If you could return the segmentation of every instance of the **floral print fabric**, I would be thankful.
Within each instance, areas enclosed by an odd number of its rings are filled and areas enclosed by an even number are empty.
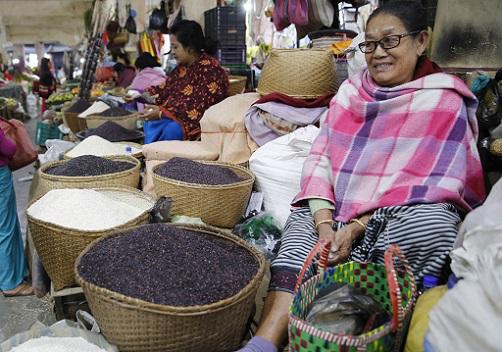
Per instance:
[[[227,97],[229,84],[227,73],[219,64],[217,60],[204,53],[191,66],[180,65],[172,72],[167,77],[163,84],[147,89],[148,94],[156,96],[156,105],[158,105],[166,116],[176,121],[183,127],[185,140],[195,140],[199,138],[200,134],[200,120],[207,109],[211,106],[221,101]]]

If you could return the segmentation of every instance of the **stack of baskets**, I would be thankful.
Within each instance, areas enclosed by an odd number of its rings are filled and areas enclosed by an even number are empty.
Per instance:
[[[37,251],[40,257],[44,267],[51,280],[55,290],[59,290],[65,287],[71,286],[75,284],[74,268],[75,261],[82,251],[93,241],[114,231],[116,229],[111,229],[100,231],[86,231],[68,228],[42,221],[33,217],[28,214],[28,219],[29,229]],[[137,199],[148,203],[151,210],[155,202],[152,197],[138,190],[130,188],[111,188],[95,188],[95,190],[111,196],[115,198],[119,198],[124,194],[134,195]],[[142,224],[148,223],[149,219],[149,211],[145,211],[141,215],[118,227],[118,228],[123,229]],[[28,208],[37,201],[33,200],[28,206]]]
[[[71,106],[70,104],[62,109],[63,116],[65,124],[67,125],[74,134],[84,130],[87,128],[87,123],[85,118],[80,118],[78,117],[79,113],[73,112],[68,111]]]
[[[69,160],[50,162],[40,167],[38,171],[39,183],[36,192],[35,198],[41,197],[49,191],[53,189],[68,188],[90,188],[113,187],[126,187],[137,188],[139,184],[141,163],[137,158],[130,156],[115,156],[107,158],[114,161],[129,162],[135,166],[130,169],[114,173],[95,176],[59,176],[46,173],[45,171],[56,166],[62,165]]]
[[[233,228],[240,220],[244,212],[249,200],[255,178],[254,174],[245,168],[240,166],[226,163],[209,161],[199,161],[200,163],[228,168],[233,171],[244,180],[236,183],[221,185],[206,185],[184,182],[161,176],[156,172],[161,165],[156,166],[153,170],[153,178],[156,196],[165,196],[170,197],[173,201],[171,212],[172,214],[183,215],[200,218],[206,224],[218,227],[227,228]]]
[[[215,237],[221,240],[230,241],[250,252],[259,264],[258,272],[248,285],[235,295],[215,303],[201,306],[179,307],[155,304],[138,299],[129,297],[95,285],[87,281],[80,276],[78,268],[83,256],[93,248],[99,241],[92,243],[80,255],[75,264],[75,272],[78,282],[82,287],[90,307],[106,339],[119,347],[120,351],[142,352],[160,351],[195,352],[218,351],[233,351],[238,348],[245,333],[248,320],[252,313],[255,297],[265,271],[265,259],[256,249],[237,237],[207,226],[187,225],[177,225],[181,228],[198,232],[203,236]],[[120,236],[122,232],[118,231],[106,237]]]
[[[247,77],[245,76],[240,76],[230,75],[229,78],[229,96],[230,96],[243,93],[246,87]]]

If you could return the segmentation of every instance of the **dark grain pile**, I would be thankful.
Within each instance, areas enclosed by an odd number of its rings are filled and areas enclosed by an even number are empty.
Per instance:
[[[226,240],[220,240],[211,236],[204,236],[199,233],[164,224],[150,224],[128,231],[122,235],[109,238],[100,242],[83,256],[78,267],[79,274],[86,280],[94,284],[128,296],[141,299],[152,303],[175,306],[188,306],[210,304],[231,297],[243,289],[258,272],[258,263],[249,251]]]
[[[69,107],[71,108],[67,109],[67,112],[76,113],[81,113],[88,109],[92,104],[85,100],[81,98],[79,98]]]
[[[96,135],[105,139],[111,142],[115,142],[126,141],[134,140],[142,137],[142,133],[138,131],[126,128],[122,126],[111,121],[107,121],[95,129],[88,130],[85,134],[85,137]]]
[[[215,165],[210,165],[197,162],[184,158],[175,157],[160,166],[156,171],[158,175],[169,178],[185,182],[206,185],[222,185],[236,183],[244,180],[232,170],[228,168]]]
[[[127,111],[118,107],[112,107],[108,109],[96,115],[99,115],[97,116],[109,117],[113,117],[129,115],[131,113]]]
[[[121,161],[115,161],[91,155],[84,155],[72,159],[62,164],[49,168],[44,172],[47,174],[62,176],[94,176],[115,173],[131,169],[136,165],[129,162]]]

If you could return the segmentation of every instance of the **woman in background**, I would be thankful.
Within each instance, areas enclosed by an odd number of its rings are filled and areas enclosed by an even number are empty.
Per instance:
[[[33,290],[31,286],[23,282],[27,270],[22,237],[17,212],[16,200],[14,188],[12,180],[12,173],[8,166],[9,160],[14,156],[16,149],[16,145],[4,135],[3,131],[0,128],[0,289],[5,297],[18,296],[24,296],[33,294]]]
[[[177,66],[167,77],[164,83],[146,90],[160,108],[162,114],[152,121],[146,121],[144,126],[145,138],[145,143],[166,140],[197,140],[200,136],[200,120],[207,109],[211,106],[221,101],[227,97],[229,84],[227,74],[216,59],[209,55],[216,53],[216,43],[209,38],[204,36],[201,26],[195,21],[183,20],[173,25],[170,31],[171,53],[177,62]]]

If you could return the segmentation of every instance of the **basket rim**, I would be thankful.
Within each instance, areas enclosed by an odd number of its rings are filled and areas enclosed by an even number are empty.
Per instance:
[[[178,186],[183,186],[188,188],[199,189],[212,189],[216,190],[229,189],[244,186],[255,183],[255,175],[249,170],[239,165],[228,163],[216,161],[192,160],[198,163],[222,166],[232,169],[233,168],[239,170],[243,172],[250,177],[246,179],[238,182],[222,185],[204,185],[195,183],[191,183],[177,180],[163,176],[157,174],[156,171],[160,166],[164,165],[167,161],[161,164],[155,166],[152,170],[153,179],[155,179]]]
[[[98,237],[102,236],[102,233],[124,228],[137,221],[137,219],[149,213],[153,208],[156,201],[150,194],[131,187],[106,187],[86,188],[98,191],[112,191],[123,192],[133,194],[146,200],[151,202],[151,207],[143,212],[133,219],[121,225],[112,228],[96,230],[81,230],[62,226],[38,219],[29,214],[27,210],[36,202],[43,197],[43,195],[36,198],[29,202],[26,208],[26,214],[28,221],[52,230],[54,231],[63,232],[71,236],[83,236],[92,237],[90,236]]]
[[[127,307],[164,315],[189,316],[196,316],[223,310],[240,302],[255,292],[261,284],[266,268],[266,261],[262,253],[242,239],[235,235],[212,226],[195,224],[172,224],[162,224],[168,226],[172,226],[196,232],[200,232],[218,237],[235,243],[248,250],[258,262],[258,271],[246,286],[242,288],[239,292],[232,296],[210,304],[189,306],[176,306],[157,304],[153,303],[137,298],[130,297],[89,282],[80,276],[78,267],[83,256],[96,245],[100,242],[106,239],[122,235],[124,232],[133,230],[144,225],[140,225],[112,232],[103,236],[89,244],[80,254],[74,264],[74,270],[76,282],[83,288],[100,295],[101,299],[112,300],[116,303]]]
[[[103,116],[96,114],[92,114],[88,115],[84,118],[82,119],[88,120],[86,119],[104,120],[108,121],[109,120],[113,121],[116,120],[123,120],[131,118],[137,118],[141,115],[140,114],[136,112],[132,112],[132,113],[126,115],[118,116]]]
[[[113,155],[99,156],[105,158],[115,157],[130,156],[134,158],[140,158],[143,154],[142,145],[138,143],[125,141],[120,141],[122,142],[109,142],[115,144],[120,144],[131,145],[131,146],[141,150],[139,152],[129,155],[123,155],[117,154],[118,155]],[[63,159],[71,159],[76,158],[68,155],[78,144],[73,147],[65,152],[63,156]],[[94,155],[92,154],[86,154],[89,155]],[[81,143],[83,140],[79,142]]]
[[[318,328],[308,323],[303,319],[293,314],[291,307],[295,298],[299,295],[300,290],[306,287],[315,285],[323,281],[324,276],[329,275],[329,271],[330,271],[337,267],[331,267],[323,273],[318,273],[300,285],[297,292],[295,292],[289,311],[289,324],[301,330],[304,326],[308,326],[310,333],[327,340],[332,343],[340,343],[339,339],[347,339],[343,342],[345,346],[362,346],[372,342],[392,332],[392,323],[389,321],[361,335],[344,335],[332,333]],[[412,311],[413,303],[416,299],[413,293],[405,309],[405,315],[409,315]],[[385,266],[382,264],[369,262],[365,264],[369,264],[375,266],[383,266],[385,271]],[[355,261],[351,261],[341,264],[343,266],[347,266]]]
[[[41,179],[47,179],[53,181],[64,181],[66,182],[71,181],[75,182],[86,181],[100,181],[104,179],[120,177],[140,170],[141,162],[136,158],[132,156],[115,156],[108,156],[102,158],[109,159],[115,161],[125,161],[135,165],[132,168],[125,170],[117,172],[100,175],[90,176],[61,176],[45,173],[46,170],[52,167],[68,162],[74,158],[68,158],[68,159],[49,162],[41,166],[38,170],[39,175]]]
[[[314,99],[325,96],[326,95],[332,93],[337,93],[333,91],[328,91],[323,94],[303,95],[291,94],[281,93],[283,94],[293,98],[302,99]],[[272,91],[264,91],[260,89],[256,88],[256,92],[263,96],[273,93]]]

